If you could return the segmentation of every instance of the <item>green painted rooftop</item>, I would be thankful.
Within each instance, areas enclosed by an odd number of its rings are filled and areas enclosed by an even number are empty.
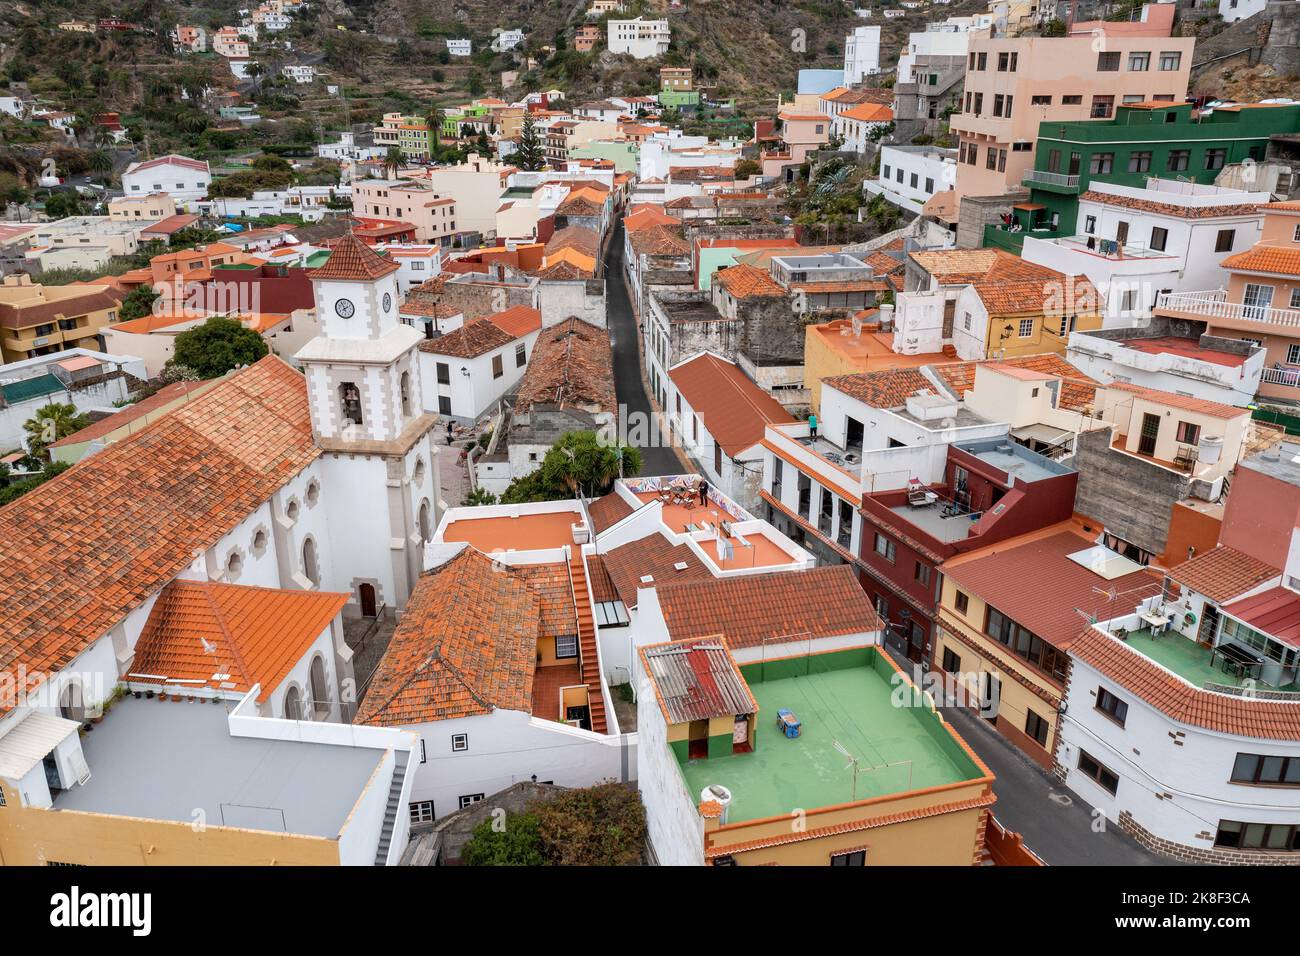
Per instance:
[[[681,767],[690,798],[697,802],[704,787],[719,783],[733,793],[727,821],[735,822],[788,814],[796,808],[812,809],[855,801],[854,776],[847,758],[833,746],[837,741],[859,762],[856,801],[981,778],[982,772],[936,715],[924,706],[895,706],[891,678],[895,672],[885,656],[872,648],[741,667],[743,674],[759,706],[753,752],[686,761]],[[792,709],[802,723],[801,736],[787,739],[776,725],[778,709]]]
[[[1244,678],[1224,671],[1221,666],[1222,658],[1216,657],[1212,666],[1210,649],[1172,631],[1160,637],[1153,637],[1148,628],[1126,634],[1125,642],[1131,647],[1185,680],[1199,687],[1209,683],[1231,686],[1243,686]],[[1296,690],[1292,684],[1277,689],[1256,680],[1256,685],[1263,689]]]

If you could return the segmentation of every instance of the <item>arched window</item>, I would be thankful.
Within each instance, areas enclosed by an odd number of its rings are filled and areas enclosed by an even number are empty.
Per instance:
[[[314,539],[309,538],[304,541],[302,552],[302,561],[303,573],[314,585],[319,586],[320,580],[317,552]]]
[[[403,416],[407,418],[412,416],[410,393],[410,376],[409,372],[403,372],[400,379],[400,394]]]
[[[314,505],[318,502],[320,494],[320,487],[318,482],[312,481],[309,485],[306,492],[306,500],[309,505]]]
[[[297,685],[290,687],[285,696],[284,701],[284,716],[286,719],[297,720],[303,719],[301,701],[301,696]]]
[[[312,661],[310,672],[310,686],[312,701],[311,711],[316,719],[324,719],[328,714],[330,703],[330,697],[324,662],[322,656],[318,655]]]
[[[80,722],[85,719],[84,688],[80,681],[74,679],[65,684],[60,694],[60,714],[63,718]]]
[[[339,387],[341,411],[344,421],[357,425],[363,424],[361,396],[359,388],[352,382],[343,382]]]
[[[427,542],[431,539],[432,533],[430,514],[430,502],[426,499],[421,503],[418,515],[419,531],[423,542]]]

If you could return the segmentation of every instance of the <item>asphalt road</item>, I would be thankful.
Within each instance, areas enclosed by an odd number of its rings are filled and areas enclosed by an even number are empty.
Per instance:
[[[631,306],[623,260],[623,228],[621,220],[608,245],[605,257],[607,320],[613,354],[615,386],[621,415],[627,417],[629,434],[635,438],[639,433],[631,425],[637,420],[648,422],[653,412],[641,375],[636,318]],[[685,470],[672,448],[659,446],[655,447],[631,441],[642,452],[643,462],[641,475],[677,475]],[[644,435],[649,429],[642,429],[640,434]]]

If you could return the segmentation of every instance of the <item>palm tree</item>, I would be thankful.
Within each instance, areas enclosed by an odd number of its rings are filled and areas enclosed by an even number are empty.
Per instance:
[[[434,105],[426,115],[425,120],[430,130],[431,144],[435,146],[440,145],[441,141],[441,131],[443,124],[445,114],[442,108]]]
[[[47,446],[54,442],[86,427],[91,423],[87,415],[80,413],[74,404],[52,402],[38,410],[33,417],[24,423],[29,453],[33,458],[48,460]]]
[[[89,169],[99,176],[101,185],[107,189],[112,176],[114,161],[112,156],[106,149],[98,148],[91,153],[88,158]]]
[[[390,146],[388,149],[384,159],[384,168],[388,178],[395,179],[399,171],[404,165],[405,159],[401,149],[397,146]]]

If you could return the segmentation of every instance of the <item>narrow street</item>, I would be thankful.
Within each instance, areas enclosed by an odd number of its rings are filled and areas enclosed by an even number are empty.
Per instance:
[[[647,422],[653,411],[641,374],[636,316],[632,310],[623,261],[624,234],[621,219],[607,247],[604,276],[606,281],[607,320],[613,354],[615,385],[621,416],[644,416]],[[675,475],[683,472],[683,465],[672,448],[637,445],[643,456],[642,475]]]

